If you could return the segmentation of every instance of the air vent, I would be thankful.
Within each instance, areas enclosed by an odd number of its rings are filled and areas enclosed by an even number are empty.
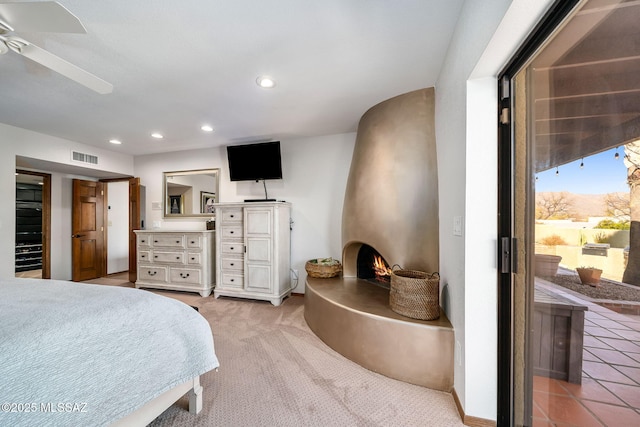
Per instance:
[[[87,154],[74,151],[72,151],[72,160],[80,162],[92,164],[97,165],[98,163],[98,157],[94,155]]]

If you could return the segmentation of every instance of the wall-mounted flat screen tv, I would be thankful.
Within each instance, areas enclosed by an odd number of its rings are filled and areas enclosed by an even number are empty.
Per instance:
[[[280,148],[280,141],[260,143],[227,146],[227,150],[230,178],[231,181],[242,181],[276,179],[282,179],[282,174]]]

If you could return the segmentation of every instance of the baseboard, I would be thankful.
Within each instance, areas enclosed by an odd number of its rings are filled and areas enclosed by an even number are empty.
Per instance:
[[[496,427],[496,422],[494,421],[477,417],[467,416],[464,411],[461,404],[457,394],[454,387],[452,393],[458,412],[462,420],[464,425],[472,427]]]

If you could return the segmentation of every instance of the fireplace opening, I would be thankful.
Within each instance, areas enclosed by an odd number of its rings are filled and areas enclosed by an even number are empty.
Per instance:
[[[390,288],[391,270],[385,259],[371,246],[363,244],[358,252],[357,261],[357,277],[361,279],[366,280],[372,283],[386,288]]]

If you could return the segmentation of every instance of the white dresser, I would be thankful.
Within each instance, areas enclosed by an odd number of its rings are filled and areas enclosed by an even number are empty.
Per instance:
[[[214,297],[229,296],[263,300],[267,300],[276,306],[281,305],[283,298],[291,294],[290,263],[290,217],[291,207],[289,203],[281,202],[251,202],[249,203],[223,203],[215,205],[216,217],[216,256],[217,276]]]
[[[204,297],[209,296],[215,283],[215,274],[213,261],[214,255],[214,241],[215,231],[211,230],[203,231],[167,231],[155,230],[135,230],[137,237],[137,280],[135,284],[137,288],[153,288],[197,292]]]

